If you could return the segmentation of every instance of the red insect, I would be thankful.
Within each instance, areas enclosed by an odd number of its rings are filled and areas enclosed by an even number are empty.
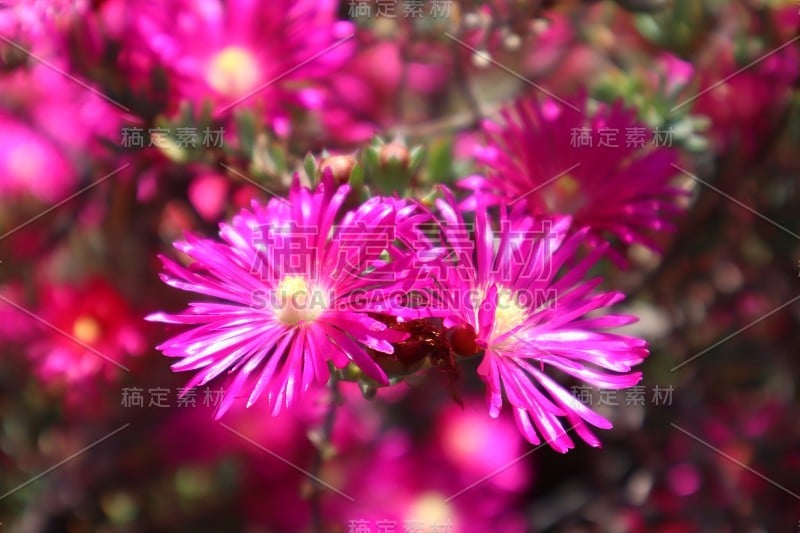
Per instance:
[[[421,319],[398,322],[394,317],[382,315],[372,315],[372,317],[384,323],[391,329],[409,333],[409,337],[405,340],[394,344],[394,353],[390,354],[369,350],[376,362],[389,374],[403,376],[412,374],[421,368],[427,360],[431,366],[445,373],[448,379],[448,387],[453,398],[456,402],[463,406],[455,386],[459,373],[455,358],[455,354],[444,329],[428,320]]]

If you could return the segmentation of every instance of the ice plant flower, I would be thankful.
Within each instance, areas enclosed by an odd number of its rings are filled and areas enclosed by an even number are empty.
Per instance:
[[[245,390],[249,407],[264,395],[274,416],[314,385],[324,385],[329,377],[328,362],[340,369],[353,362],[363,373],[380,384],[388,385],[387,375],[368,354],[367,349],[392,354],[392,342],[403,341],[404,335],[371,317],[371,313],[391,313],[395,306],[399,313],[402,290],[395,291],[396,307],[390,290],[409,277],[402,272],[410,263],[394,245],[397,219],[414,220],[407,215],[415,206],[396,199],[374,197],[353,211],[343,213],[342,205],[350,190],[349,184],[337,187],[329,169],[313,192],[300,184],[296,175],[287,200],[273,197],[266,205],[252,204],[252,210],[243,210],[229,223],[220,224],[221,242],[188,234],[185,241],[175,243],[175,247],[193,260],[187,268],[162,256],[165,272],[161,278],[171,286],[218,300],[192,303],[180,314],[154,313],[149,320],[195,326],[157,347],[167,356],[181,359],[171,367],[177,371],[198,371],[184,389],[205,384],[226,372],[235,374],[216,413],[219,418]]]
[[[457,478],[463,480],[465,486],[475,480],[487,476],[486,482],[501,490],[512,492],[522,490],[530,484],[532,471],[529,464],[517,460],[524,451],[526,444],[516,427],[511,416],[486,417],[482,398],[467,398],[463,408],[453,403],[439,413],[436,423],[436,441],[442,455],[458,471]]]
[[[13,305],[9,305],[9,301],[25,306],[25,286],[22,282],[11,281],[0,285],[0,339],[4,344],[28,342],[39,333],[36,323]]]
[[[36,65],[29,68],[19,68],[0,78],[0,93],[3,97],[0,107],[0,196],[16,198],[30,196],[43,203],[51,203],[62,199],[78,185],[81,177],[91,171],[103,172],[94,166],[110,159],[107,145],[119,135],[119,126],[122,116],[118,108],[51,68],[41,65]],[[75,126],[68,128],[62,126],[69,123]]]
[[[467,177],[459,185],[474,190],[482,190],[487,201],[491,203],[518,201],[527,203],[530,214],[551,216],[570,215],[576,227],[589,226],[588,240],[597,244],[616,238],[626,245],[637,243],[658,251],[659,245],[653,238],[654,232],[673,229],[669,219],[682,211],[675,202],[685,192],[669,183],[677,171],[671,164],[677,161],[677,151],[667,146],[655,146],[653,130],[638,122],[633,111],[624,109],[619,102],[611,106],[600,104],[597,112],[587,117],[584,113],[588,103],[581,99],[574,99],[570,107],[552,100],[519,100],[502,112],[502,123],[484,121],[483,128],[489,143],[477,150],[476,159],[488,167],[488,175]],[[474,209],[475,200],[472,196],[465,205]],[[666,144],[668,140],[664,132],[659,144]],[[623,263],[622,255],[614,254],[619,263]]]
[[[376,44],[359,43],[359,52],[350,59],[330,80],[329,99],[336,104],[324,106],[321,111],[324,132],[331,137],[327,145],[356,143],[368,140],[379,130],[392,124],[395,119],[395,106],[391,105],[396,102],[401,85],[403,69],[400,47],[394,43],[382,41]]]
[[[0,176],[0,198],[15,198],[31,196],[44,203],[56,201],[64,197],[76,180],[70,162],[49,139],[27,125],[0,110]],[[49,176],[46,180],[41,176]]]
[[[773,51],[765,49],[751,58],[737,62],[738,49],[735,41],[721,40],[711,50],[706,61],[698,65],[698,88],[693,90],[699,95],[692,107],[693,114],[710,117],[712,127],[709,133],[718,152],[734,150],[740,156],[750,157],[758,151],[765,138],[769,138],[779,116],[785,113],[800,75],[800,55],[796,47],[782,47]],[[797,8],[789,8],[791,20],[796,24]],[[759,56],[763,56],[749,68],[739,71]],[[740,98],[741,94],[747,94],[749,98]]]
[[[526,531],[524,515],[513,510],[512,503],[526,487],[520,486],[512,490],[504,490],[491,483],[474,484],[475,476],[464,482],[465,472],[459,465],[451,463],[435,441],[429,440],[418,443],[408,433],[395,429],[377,435],[370,443],[343,448],[326,469],[332,479],[341,480],[342,490],[353,497],[355,502],[327,499],[323,502],[324,516],[331,518],[331,524],[326,530],[379,531],[381,524],[402,524],[394,531],[489,531],[501,533],[515,533]],[[518,467],[530,467],[516,456]],[[462,490],[472,482],[470,490]]]
[[[344,63],[353,51],[347,39],[355,33],[351,23],[336,20],[336,1],[282,0],[259,2],[251,0],[202,0],[194,2],[183,0],[170,0],[166,2],[130,2],[134,28],[124,57],[135,73],[139,71],[142,80],[147,80],[154,66],[167,72],[171,85],[171,106],[184,99],[196,103],[209,100],[218,108],[247,99],[247,105],[260,107],[277,131],[285,132],[288,125],[287,103],[315,109],[321,104],[321,81]]]
[[[29,343],[28,354],[35,366],[36,372],[45,383],[64,383],[72,385],[87,382],[97,377],[112,381],[120,375],[128,357],[141,355],[145,350],[146,343],[141,323],[122,294],[105,279],[96,277],[77,285],[46,284],[40,290],[41,304],[35,315],[42,319],[34,324],[42,334]]]
[[[88,0],[29,0],[22,2],[3,2],[0,6],[0,35],[12,40],[37,54],[49,54],[58,50],[56,33],[75,24],[87,15],[90,7]],[[1,43],[0,50],[8,44]]]
[[[584,280],[586,273],[605,251],[600,246],[579,260],[574,259],[587,230],[569,231],[570,218],[566,217],[554,222],[521,215],[520,205],[510,214],[501,206],[498,231],[494,232],[485,204],[477,194],[474,241],[465,237],[465,223],[450,192],[444,188],[445,198],[436,201],[442,220],[441,248],[447,251],[448,260],[435,266],[450,265],[446,270],[437,272],[438,288],[430,300],[435,312],[446,318],[445,324],[452,328],[454,348],[463,356],[483,354],[477,372],[486,385],[490,416],[498,417],[505,399],[511,405],[517,426],[528,441],[539,445],[541,436],[556,450],[563,453],[574,446],[568,434],[571,429],[592,446],[601,445],[586,424],[608,430],[610,422],[580,402],[545,370],[549,367],[600,389],[625,389],[639,382],[642,373],[630,371],[648,354],[645,340],[603,331],[635,322],[635,317],[607,313],[607,308],[624,298],[619,292],[596,292],[600,279]]]

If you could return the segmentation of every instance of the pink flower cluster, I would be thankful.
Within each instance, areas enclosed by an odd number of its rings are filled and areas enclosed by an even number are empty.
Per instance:
[[[487,172],[457,181],[470,195],[458,200],[449,188],[438,187],[435,201],[377,195],[360,202],[361,189],[326,171],[310,187],[296,175],[286,197],[251,202],[252,189],[230,187],[219,169],[203,166],[226,151],[175,169],[189,157],[166,144],[129,158],[107,148],[124,124],[157,125],[161,119],[201,118],[231,128],[238,135],[233,148],[263,158],[260,133],[237,113],[242,108],[278,139],[290,139],[298,125],[317,129],[317,138],[338,137],[344,145],[367,138],[375,126],[393,120],[386,106],[402,85],[434,95],[446,81],[425,81],[433,70],[412,58],[407,72],[399,49],[357,29],[354,23],[337,19],[337,1],[109,1],[18,6],[2,12],[3,57],[21,52],[20,64],[0,79],[5,98],[0,107],[0,195],[47,203],[58,201],[88,182],[87,175],[99,169],[115,172],[111,161],[135,167],[137,200],[155,202],[163,191],[190,181],[183,192],[202,220],[217,221],[229,203],[248,206],[219,228],[220,241],[189,233],[175,244],[178,258],[162,257],[165,284],[206,297],[178,313],[157,312],[147,318],[186,329],[158,346],[177,371],[194,371],[187,389],[227,375],[232,378],[218,417],[241,398],[249,406],[262,399],[274,416],[331,379],[358,381],[365,390],[389,386],[430,365],[446,371],[454,383],[462,358],[481,357],[478,374],[486,386],[489,415],[496,417],[507,403],[522,434],[532,443],[546,442],[562,453],[573,447],[571,430],[594,447],[600,444],[588,427],[610,428],[610,421],[580,404],[564,389],[569,378],[603,388],[628,388],[642,377],[632,369],[648,355],[645,341],[609,331],[635,320],[610,309],[623,295],[599,288],[601,280],[587,277],[595,264],[606,255],[623,266],[631,244],[659,249],[659,238],[681,211],[679,200],[686,193],[672,185],[677,150],[631,145],[584,150],[569,143],[575,129],[641,129],[635,113],[619,103],[598,105],[584,96],[568,100],[522,98],[482,126],[483,141],[473,154]],[[85,303],[69,291],[47,286],[37,304],[51,332],[61,331],[80,342],[31,341],[27,351],[41,374],[74,382],[113,368],[92,353],[108,354],[111,360],[144,352],[142,332],[129,324],[132,313],[116,290],[89,279],[81,290],[94,296]],[[190,226],[184,203],[167,200],[160,229],[171,236]],[[85,227],[95,227],[105,209],[99,203],[79,216]],[[111,56],[123,80],[99,85]],[[465,35],[466,40],[500,46],[494,35]],[[68,52],[76,43],[85,48],[83,57]],[[387,76],[374,76],[375,65],[387,66]],[[80,123],[72,132],[62,125]]]
[[[790,2],[571,1],[105,0],[0,0],[0,390],[2,456],[15,471],[0,489],[0,507],[28,514],[19,530],[251,529],[263,523],[271,530],[373,530],[514,531],[568,528],[589,519],[600,529],[653,530],[657,505],[679,517],[690,497],[700,511],[717,497],[753,517],[766,487],[728,461],[698,460],[700,437],[755,471],[793,473],[800,455],[765,463],[771,440],[783,442],[793,381],[769,358],[754,375],[748,354],[766,338],[782,364],[791,361],[793,301],[781,303],[797,272],[778,266],[794,252],[790,211],[795,198],[798,66],[797,12]],[[704,409],[704,399],[734,392],[729,380],[780,399],[752,407],[726,400]],[[653,381],[669,356],[683,361],[668,383]],[[647,432],[660,420],[677,431],[689,413],[684,436]],[[652,403],[604,401],[618,395],[641,398],[643,390],[654,391]],[[657,398],[668,386],[671,424]]]
[[[626,227],[638,218],[644,226],[661,229],[659,213],[678,211],[666,201],[679,193],[667,185],[671,152],[644,154],[649,170],[641,183],[630,150],[623,159],[606,161],[600,170],[619,189],[616,205],[587,206],[573,216],[557,207],[549,212],[537,191],[539,210],[522,201],[512,206],[498,193],[488,201],[479,188],[469,200],[474,222],[467,223],[451,191],[443,186],[434,211],[424,202],[377,196],[350,210],[342,208],[351,186],[337,185],[329,168],[314,189],[302,186],[297,175],[287,198],[273,198],[265,207],[257,202],[220,227],[221,242],[189,235],[175,246],[191,260],[184,266],[164,257],[164,281],[173,287],[216,299],[192,304],[180,314],[154,313],[149,320],[193,326],[158,347],[165,355],[179,359],[172,369],[196,371],[187,387],[202,385],[226,373],[233,377],[218,417],[243,395],[249,406],[263,396],[274,415],[294,404],[305,392],[326,385],[333,371],[339,379],[353,379],[372,386],[388,386],[427,363],[453,370],[459,358],[481,356],[478,374],[485,383],[490,416],[499,416],[504,401],[510,404],[519,430],[532,443],[546,442],[562,453],[575,446],[568,433],[572,430],[591,446],[601,445],[586,424],[607,429],[611,422],[577,401],[547,368],[600,388],[627,388],[637,383],[642,375],[631,370],[648,355],[644,340],[606,331],[631,323],[636,318],[609,311],[624,295],[596,290],[602,279],[587,279],[588,272],[609,248],[602,240],[603,230]],[[421,321],[448,339],[437,355],[417,346]],[[606,194],[606,189],[592,186],[588,169],[576,184],[575,194]],[[513,166],[500,169],[514,176],[530,176]],[[625,116],[617,109],[610,123],[620,125]],[[639,232],[626,232],[627,242],[636,240]]]

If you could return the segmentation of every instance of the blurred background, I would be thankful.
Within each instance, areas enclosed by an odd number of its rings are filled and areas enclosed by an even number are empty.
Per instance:
[[[337,531],[342,532],[443,531],[796,531],[800,522],[800,224],[800,92],[800,6],[793,0],[446,1],[33,0],[0,2],[0,531]],[[603,262],[604,285],[627,293],[622,309],[641,318],[626,331],[651,343],[640,386],[615,393],[568,383],[576,397],[611,419],[615,429],[601,432],[602,449],[580,443],[566,455],[524,441],[511,417],[488,418],[476,361],[465,361],[458,386],[464,408],[452,400],[446,375],[432,369],[365,400],[355,383],[309,395],[299,407],[274,418],[263,409],[236,407],[219,422],[213,416],[226,384],[222,378],[179,398],[189,375],[177,373],[154,347],[176,331],[142,320],[149,312],[181,310],[188,297],[160,282],[157,254],[178,255],[170,244],[188,231],[208,236],[248,202],[284,193],[292,176],[339,154],[342,166],[399,153],[391,172],[366,172],[375,189],[422,196],[434,185],[482,171],[475,157],[481,122],[518,98],[547,95],[626,103],[646,127],[647,141],[680,151],[675,181],[691,193],[674,231],[659,237],[660,254],[638,245],[626,250],[627,271]],[[419,167],[408,164],[408,150],[421,145],[425,155]]]

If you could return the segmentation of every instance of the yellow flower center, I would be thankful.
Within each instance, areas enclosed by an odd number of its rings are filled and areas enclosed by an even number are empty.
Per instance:
[[[304,278],[298,275],[286,275],[280,282],[276,288],[274,310],[276,315],[284,324],[292,326],[302,322],[309,322],[315,320],[329,305],[328,298],[322,290],[310,287]]]
[[[498,290],[498,300],[497,307],[495,311],[494,322],[493,336],[500,336],[514,329],[524,322],[527,317],[527,309],[519,303],[518,296],[514,294],[508,289],[503,288]]]
[[[426,492],[413,501],[408,510],[405,516],[406,520],[415,522],[429,527],[434,524],[438,526],[443,527],[454,522],[454,517],[451,505],[446,500],[442,494],[435,492]]]
[[[101,328],[99,322],[90,316],[82,315],[73,323],[73,336],[85,344],[91,344],[99,340],[101,336]]]
[[[206,73],[206,79],[210,86],[220,93],[230,97],[238,97],[256,88],[260,80],[261,75],[257,61],[249,51],[241,47],[235,46],[228,46],[211,58]]]
[[[520,301],[519,295],[506,288],[498,286],[497,293],[497,305],[495,309],[494,323],[491,337],[496,338],[514,329],[524,322],[528,316],[528,309]],[[473,307],[475,310],[475,322],[478,323],[478,313],[481,306],[486,305],[485,301],[488,289],[480,289],[474,294]]]

